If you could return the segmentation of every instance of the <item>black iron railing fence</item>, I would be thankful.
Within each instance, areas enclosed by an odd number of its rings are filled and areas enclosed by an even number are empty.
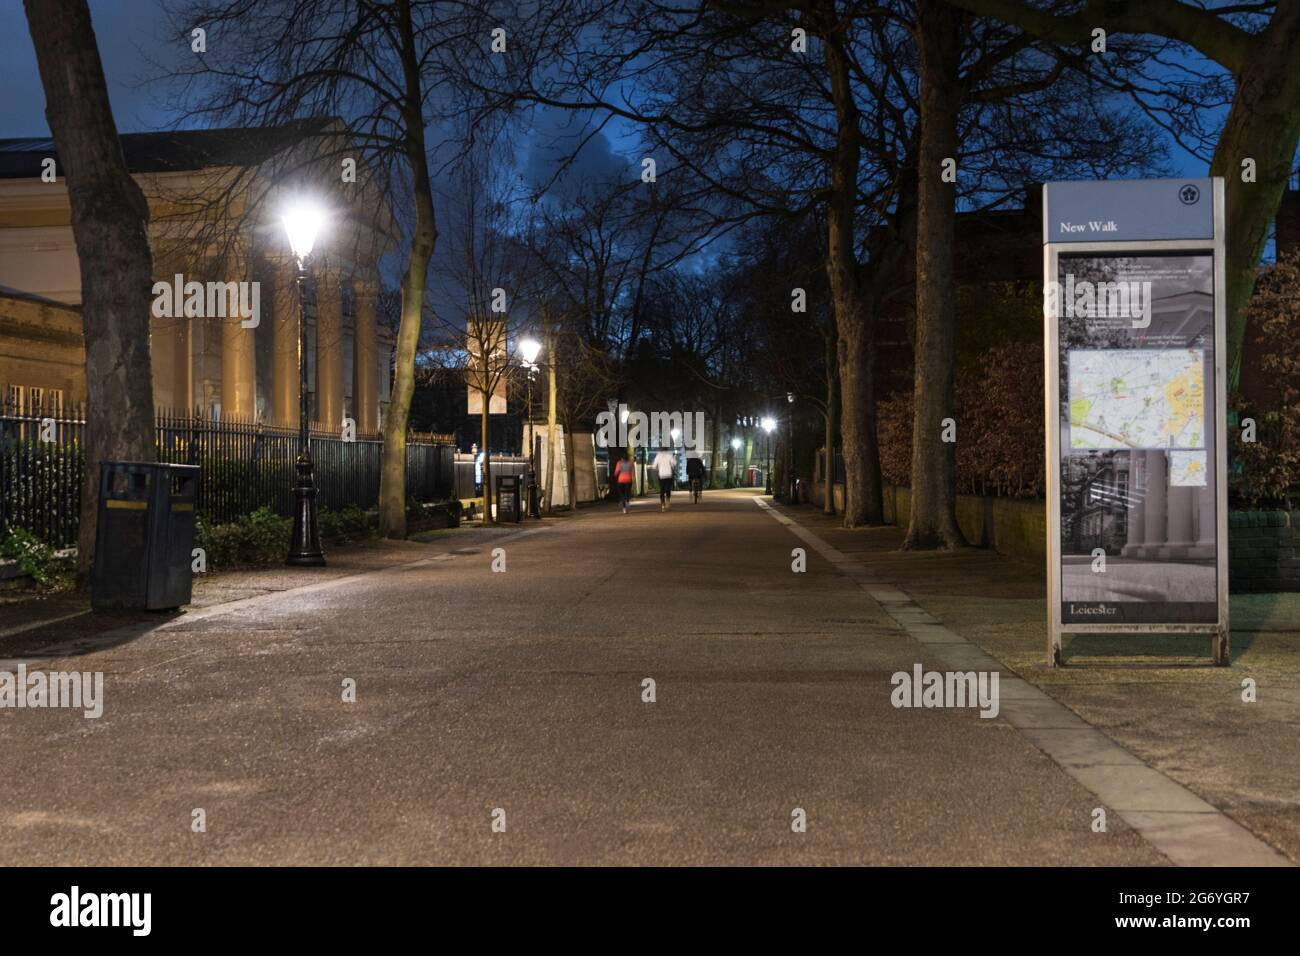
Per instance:
[[[214,525],[229,522],[265,506],[284,516],[292,515],[294,462],[298,448],[298,429],[225,419],[220,421],[184,412],[158,412],[155,437],[159,461],[200,465],[198,508],[201,519]],[[21,527],[57,548],[76,545],[83,469],[84,416],[78,412],[66,413],[0,404],[0,532]],[[361,436],[345,442],[338,432],[313,427],[311,447],[319,503],[323,508],[373,507],[378,499],[382,444],[378,436]],[[407,442],[407,497],[429,502],[455,495],[454,447],[444,443]]]

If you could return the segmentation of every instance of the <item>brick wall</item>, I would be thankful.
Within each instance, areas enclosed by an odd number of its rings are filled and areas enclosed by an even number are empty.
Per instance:
[[[1005,555],[1040,563],[1046,560],[1046,508],[1044,500],[986,497],[959,495],[957,502],[957,514],[959,526],[970,544],[991,549]],[[910,515],[910,488],[887,485],[884,496],[885,520],[906,525]]]

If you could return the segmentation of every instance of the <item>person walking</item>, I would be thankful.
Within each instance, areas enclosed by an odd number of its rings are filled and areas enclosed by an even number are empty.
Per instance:
[[[615,470],[616,483],[623,513],[628,513],[635,470],[635,467],[630,457],[623,457],[616,463]]]
[[[691,495],[694,503],[698,503],[703,489],[703,483],[705,475],[704,461],[698,457],[688,457],[686,461],[686,469]]]
[[[656,454],[653,463],[658,475],[660,495],[661,512],[669,510],[674,477],[677,466],[677,460],[674,454],[669,450],[663,449]]]

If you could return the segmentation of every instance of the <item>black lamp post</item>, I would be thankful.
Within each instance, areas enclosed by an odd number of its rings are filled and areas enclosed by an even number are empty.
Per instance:
[[[282,218],[297,264],[296,282],[300,311],[299,347],[300,399],[299,450],[295,465],[296,469],[294,522],[290,550],[285,564],[296,566],[323,566],[327,563],[320,545],[316,509],[313,464],[310,454],[310,410],[307,353],[308,345],[308,285],[310,278],[307,266],[309,256],[323,219],[321,211],[306,205],[297,205]]]
[[[788,471],[787,478],[789,487],[787,501],[790,505],[795,503],[796,489],[797,485],[794,466],[795,460],[793,442],[793,404],[795,400],[795,395],[792,391],[786,395],[789,406],[787,421],[787,451]]]
[[[541,344],[533,338],[525,338],[518,344],[523,367],[526,371],[526,417],[529,435],[527,491],[528,501],[527,512],[530,517],[540,519],[540,512],[536,478],[535,457],[536,440],[532,428],[532,388],[533,378],[538,367],[536,361],[541,349]]]

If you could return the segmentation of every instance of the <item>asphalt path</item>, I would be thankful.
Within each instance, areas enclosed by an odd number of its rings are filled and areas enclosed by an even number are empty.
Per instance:
[[[891,674],[944,667],[843,573],[807,547],[805,572],[791,570],[799,539],[744,492],[709,492],[698,505],[681,495],[666,515],[648,498],[625,515],[607,506],[515,537],[461,537],[453,547],[412,548],[410,562],[209,609],[62,657],[24,656],[26,668],[104,672],[104,716],[90,720],[71,710],[0,710],[0,864],[1163,864],[1167,859],[1113,814],[1104,834],[1091,827],[1098,799],[1003,719],[983,719],[975,708],[895,708]]]

